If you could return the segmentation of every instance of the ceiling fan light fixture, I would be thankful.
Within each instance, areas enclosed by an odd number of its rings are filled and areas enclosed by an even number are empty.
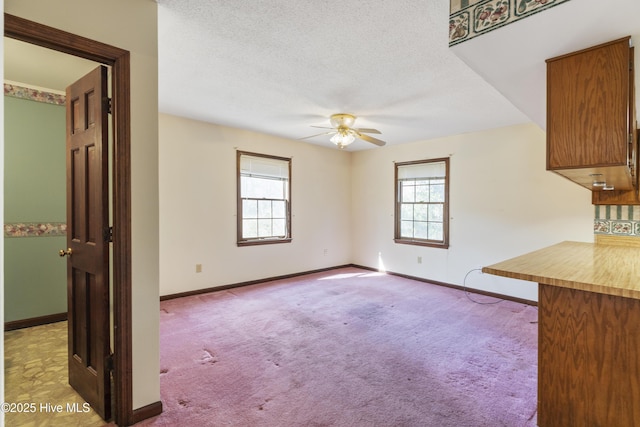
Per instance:
[[[331,127],[311,125],[313,127],[330,130],[323,133],[306,137],[299,139],[305,139],[312,138],[324,135],[332,135],[329,140],[341,150],[358,139],[371,143],[378,146],[384,146],[386,142],[368,135],[368,133],[378,134],[382,133],[376,129],[368,128],[352,128],[356,118],[354,115],[342,113],[340,114],[333,114],[330,118]]]
[[[349,133],[345,131],[340,131],[334,135],[330,138],[330,141],[335,144],[340,148],[343,148],[355,141],[355,137]]]

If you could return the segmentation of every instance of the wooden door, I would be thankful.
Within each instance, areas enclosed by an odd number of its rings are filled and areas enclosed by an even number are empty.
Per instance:
[[[66,97],[67,136],[66,141],[67,187],[67,251],[61,251],[61,255],[68,255],[67,274],[68,306],[68,357],[69,383],[93,408],[105,421],[111,417],[111,390],[109,362],[111,355],[109,305],[109,273],[108,158],[108,121],[107,68],[100,66],[67,88]]]

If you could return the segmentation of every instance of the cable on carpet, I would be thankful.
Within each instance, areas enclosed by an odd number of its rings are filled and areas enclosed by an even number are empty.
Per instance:
[[[505,300],[503,299],[498,299],[497,301],[483,302],[475,300],[471,297],[470,293],[467,289],[466,283],[468,275],[471,273],[475,271],[482,271],[482,269],[480,268],[476,268],[469,271],[468,271],[464,277],[463,282],[463,290],[467,298],[471,301],[477,304],[486,305],[496,304],[501,302]]]

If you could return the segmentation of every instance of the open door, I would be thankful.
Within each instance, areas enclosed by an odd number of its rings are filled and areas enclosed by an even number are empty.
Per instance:
[[[66,149],[67,187],[67,250],[60,250],[60,256],[67,256],[68,332],[68,359],[69,383],[92,407],[104,420],[111,418],[111,393],[110,370],[111,360],[109,305],[109,246],[110,237],[108,208],[108,124],[107,67],[101,66],[66,88],[66,118],[67,126]]]

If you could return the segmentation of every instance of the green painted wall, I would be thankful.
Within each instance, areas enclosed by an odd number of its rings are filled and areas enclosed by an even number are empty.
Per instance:
[[[5,144],[4,167],[5,178],[4,191],[4,219],[6,224],[28,222],[66,222],[65,107],[5,96]],[[5,322],[66,312],[66,261],[57,255],[57,251],[66,246],[66,236],[42,237],[5,237],[4,272],[5,288],[4,292]]]

